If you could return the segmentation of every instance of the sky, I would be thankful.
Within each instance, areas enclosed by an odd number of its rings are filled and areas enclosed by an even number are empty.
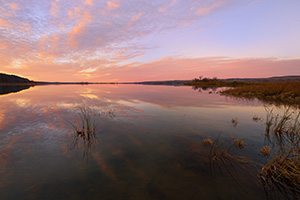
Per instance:
[[[265,77],[291,75],[300,75],[300,0],[142,0],[0,0],[0,72],[19,75],[37,81],[75,81],[108,82],[171,80],[186,80],[201,76],[207,77],[230,78],[236,77],[243,78]]]

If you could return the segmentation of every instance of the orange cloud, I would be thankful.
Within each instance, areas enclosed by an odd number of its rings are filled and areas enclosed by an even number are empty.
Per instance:
[[[83,70],[79,71],[79,73],[91,73],[97,71],[97,68],[90,68]]]
[[[3,19],[0,18],[0,26],[6,27],[10,27],[9,28],[13,26],[11,24],[7,22]]]
[[[51,3],[50,13],[52,17],[58,17],[58,14],[59,8],[56,2],[51,2],[50,5]]]
[[[115,0],[113,1],[109,1],[108,0],[107,5],[110,9],[114,9],[119,7],[120,5],[120,0]]]
[[[8,48],[8,44],[6,44],[0,37],[0,48],[7,50]]]
[[[68,13],[69,18],[73,18],[73,12],[69,10]]]
[[[68,33],[69,38],[68,43],[73,49],[77,49],[79,44],[79,41],[77,39],[78,36],[84,33],[83,32],[83,31],[87,24],[91,23],[92,22],[92,18],[91,14],[87,11],[83,11],[83,14],[80,13],[80,9],[75,10],[78,12],[80,17],[76,26],[74,26],[72,30]]]
[[[11,9],[16,10],[19,8],[18,4],[14,3],[11,3],[10,5]]]
[[[93,6],[94,5],[93,0],[84,0],[84,3],[88,5]]]

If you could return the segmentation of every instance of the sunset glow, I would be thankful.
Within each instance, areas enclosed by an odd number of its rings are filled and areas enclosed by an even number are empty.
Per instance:
[[[37,81],[118,81],[181,80],[192,79],[201,75],[212,77],[226,78],[239,77],[268,77],[273,76],[300,75],[300,0],[294,0],[285,1],[279,0],[176,0],[156,0],[152,1],[124,0],[42,0],[38,1],[26,0],[4,1],[0,0],[0,72],[19,75]]]

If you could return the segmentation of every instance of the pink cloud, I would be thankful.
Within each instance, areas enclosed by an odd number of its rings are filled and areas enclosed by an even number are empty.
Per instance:
[[[287,75],[299,75],[300,71],[299,67],[300,59],[288,59],[284,60],[272,58],[251,58],[237,59],[217,57],[203,58],[178,58],[166,57],[149,63],[141,64],[134,63],[128,66],[124,66],[111,71],[112,75],[111,76],[112,79],[117,79],[120,81],[135,81],[158,80],[182,80],[191,79],[203,75],[209,77],[227,78],[236,77],[244,77],[248,78],[265,77]]]
[[[213,11],[213,10],[222,6],[226,4],[228,2],[226,1],[220,1],[218,2],[217,2],[211,5],[207,6],[201,6],[197,9],[196,13],[197,15],[201,15],[203,16],[207,15]]]
[[[6,68],[6,73],[16,73],[35,80],[50,81],[100,81],[139,81],[172,80],[189,80],[202,75],[206,77],[231,78],[237,77],[240,78],[249,78],[266,77],[288,75],[299,75],[300,71],[299,67],[300,63],[300,59],[287,59],[265,58],[249,58],[237,59],[221,57],[193,58],[181,58],[165,57],[158,60],[147,63],[132,63],[124,65],[119,65],[115,62],[109,61],[105,59],[97,59],[92,61],[69,63],[44,63],[43,68],[40,68],[40,64],[36,64],[26,68]],[[85,66],[83,68],[79,66]]]
[[[132,17],[128,24],[129,27],[133,26],[142,16],[144,14],[141,13],[139,13],[133,16]]]

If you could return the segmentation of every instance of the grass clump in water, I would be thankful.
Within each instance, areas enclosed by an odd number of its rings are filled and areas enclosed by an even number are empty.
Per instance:
[[[256,122],[261,121],[262,121],[262,118],[255,115],[256,116],[253,116],[252,120]]]
[[[78,127],[72,124],[74,132],[76,137],[81,137],[84,141],[89,142],[95,140],[96,136],[96,130],[95,119],[91,114],[91,109],[83,107],[80,107],[80,113],[79,113],[81,120],[81,125],[79,126]]]
[[[213,140],[209,138],[205,138],[204,140],[203,138],[203,142],[202,140],[203,144],[204,144],[208,146],[211,146],[213,144]]]
[[[234,128],[235,127],[236,127],[238,123],[238,119],[237,118],[233,118],[231,121],[231,122]]]
[[[79,110],[80,121],[77,124],[69,122],[71,124],[73,131],[74,135],[73,140],[70,147],[72,149],[76,147],[80,148],[81,144],[83,144],[83,160],[87,160],[85,161],[88,162],[89,155],[91,151],[95,146],[98,140],[97,141],[96,132],[96,120],[95,116],[90,108],[86,107],[80,107]]]
[[[266,145],[264,147],[260,149],[260,153],[265,156],[270,156],[271,152],[271,147]]]
[[[242,140],[236,140],[235,145],[236,143],[236,146],[240,149],[244,148],[246,145],[246,143]]]

